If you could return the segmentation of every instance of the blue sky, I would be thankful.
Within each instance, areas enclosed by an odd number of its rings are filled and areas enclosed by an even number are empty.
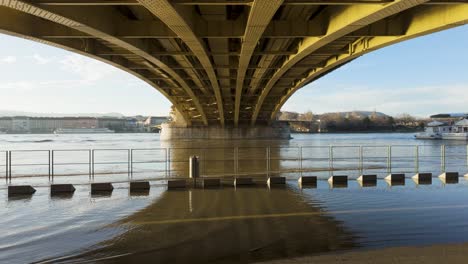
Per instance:
[[[408,113],[421,116],[442,112],[468,112],[468,26],[463,26],[391,46],[364,56],[331,73],[298,91],[284,106],[283,110],[304,112],[309,110],[318,113],[337,111],[368,110],[375,110],[394,115],[401,113]],[[50,113],[98,113],[117,112],[129,115],[139,114],[164,115],[168,113],[171,103],[150,86],[131,75],[103,63],[72,53],[26,40],[0,34],[0,110],[9,110]]]

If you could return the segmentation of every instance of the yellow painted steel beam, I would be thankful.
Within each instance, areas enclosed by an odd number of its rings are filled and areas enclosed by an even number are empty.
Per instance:
[[[147,52],[145,44],[135,40],[123,40],[112,35],[115,30],[113,22],[119,19],[113,18],[116,14],[109,12],[104,12],[108,9],[92,10],[79,9],[75,6],[74,9],[70,9],[57,6],[39,7],[28,3],[24,1],[8,0],[0,0],[0,6],[4,6],[42,18],[94,36],[109,42],[115,45],[128,50],[150,62],[174,78],[184,89],[193,101],[201,116],[204,124],[208,124],[205,113],[193,91],[183,79],[176,72],[161,61]]]
[[[83,43],[72,40],[48,40],[35,37],[30,37],[34,35],[34,29],[33,25],[41,24],[51,28],[57,28],[63,26],[39,18],[32,15],[14,10],[4,6],[0,6],[0,33],[14,36],[26,39],[44,44],[66,50],[94,59],[113,66],[134,76],[146,82],[168,99],[181,114],[184,121],[190,124],[191,120],[188,115],[183,106],[170,95],[166,91],[149,79],[149,77],[137,71],[133,71],[128,68],[129,63],[125,58],[117,57],[104,58],[96,55],[93,52],[97,45],[101,45],[93,40],[92,39],[88,45],[83,45]]]
[[[262,91],[251,119],[251,125],[254,125],[260,112],[264,101],[275,84],[286,72],[292,68],[299,62],[317,50],[338,39],[366,26],[390,16],[421,4],[428,0],[397,0],[384,5],[358,5],[344,6],[337,9],[330,17],[326,35],[322,37],[317,37],[305,38],[300,44],[298,48],[298,53],[289,57],[284,63],[280,69],[276,71],[270,80]]]
[[[356,58],[373,51],[404,41],[447,29],[463,25],[468,24],[468,4],[458,4],[456,5],[436,5],[419,7],[413,14],[411,18],[405,35],[398,37],[377,37],[362,39],[350,45],[350,53],[340,55],[327,61],[326,66],[319,68],[313,69],[309,72],[307,77],[296,83],[296,85],[288,90],[287,94],[282,97],[275,107],[269,119],[274,120],[278,112],[287,100],[298,90],[314,80],[332,71],[342,65]]]
[[[199,61],[205,70],[210,80],[215,95],[221,126],[224,126],[225,121],[224,116],[223,102],[220,89],[213,66],[205,48],[198,37],[195,34],[187,22],[167,0],[137,0],[164,23],[185,42],[189,49],[193,51]]]
[[[241,52],[239,60],[239,65],[237,73],[235,96],[235,105],[234,126],[238,126],[241,97],[243,91],[246,72],[255,49],[263,33],[278,9],[284,0],[256,0],[251,7],[242,43]]]

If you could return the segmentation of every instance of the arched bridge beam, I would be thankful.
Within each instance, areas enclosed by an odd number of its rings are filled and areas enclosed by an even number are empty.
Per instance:
[[[254,51],[260,38],[272,19],[276,12],[283,2],[283,0],[258,0],[253,2],[250,11],[242,43],[241,52],[239,59],[239,67],[237,73],[235,96],[235,106],[234,125],[238,126],[240,110],[241,97],[244,86],[244,82],[247,69],[248,66]]]
[[[324,67],[313,69],[309,72],[307,77],[297,82],[295,86],[289,89],[285,95],[280,100],[272,112],[270,119],[273,121],[283,105],[296,91],[325,74],[330,72],[344,64],[367,53],[404,41],[454,27],[468,24],[468,4],[451,4],[453,5],[427,6],[421,7],[414,11],[410,19],[406,34],[404,36],[386,37],[375,37],[362,39],[350,45],[350,54],[343,54],[333,58],[329,59]]]
[[[279,69],[275,72],[262,91],[254,110],[251,121],[252,126],[255,124],[262,107],[264,101],[275,84],[284,74],[296,64],[317,50],[334,41],[363,27],[392,15],[424,3],[429,0],[396,0],[386,4],[376,4],[360,5],[344,6],[338,7],[336,11],[330,15],[326,35],[322,37],[314,37],[304,38],[298,47],[298,52],[287,59]]]
[[[222,98],[220,89],[214,68],[205,48],[200,39],[196,36],[194,32],[187,22],[172,5],[166,0],[137,0],[139,2],[164,23],[176,34],[180,37],[193,52],[205,70],[208,77],[213,88],[216,100],[221,125],[224,126],[224,111]]]
[[[208,124],[205,113],[198,99],[183,78],[161,60],[151,55],[146,44],[136,39],[123,39],[113,36],[116,31],[115,26],[120,19],[115,17],[114,13],[105,7],[100,7],[100,9],[90,10],[83,7],[74,7],[71,9],[65,6],[38,6],[25,1],[9,0],[0,0],[0,6],[4,6],[42,18],[57,23],[93,36],[111,43],[121,48],[125,49],[155,65],[169,75],[180,85],[190,98],[201,117],[204,124]]]
[[[36,37],[34,37],[34,25],[40,25],[48,27],[51,30],[55,30],[60,31],[66,29],[64,26],[45,20],[43,20],[38,17],[2,6],[0,6],[0,33],[15,36],[66,50],[95,59],[107,64],[111,65],[137,77],[150,85],[168,99],[181,114],[183,119],[188,123],[190,123],[190,119],[182,106],[165,90],[161,88],[149,79],[150,77],[146,72],[129,69],[131,62],[122,57],[112,56],[102,57],[96,55],[94,51],[100,49],[105,49],[106,47],[94,40],[87,40],[86,46],[83,43],[68,39],[56,39],[52,40]]]

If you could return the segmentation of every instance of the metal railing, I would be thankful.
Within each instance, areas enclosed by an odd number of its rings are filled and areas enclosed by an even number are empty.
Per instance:
[[[46,177],[50,181],[59,176],[88,176],[89,180],[93,180],[98,175],[112,175],[116,174],[125,175],[130,179],[137,175],[144,175],[148,178],[161,179],[172,177],[188,177],[188,158],[193,155],[199,156],[202,177],[217,176],[257,175],[292,174],[298,176],[313,173],[354,173],[358,175],[366,173],[387,173],[398,172],[402,173],[419,172],[444,172],[448,170],[463,172],[468,171],[468,146],[464,145],[437,146],[425,145],[393,145],[389,146],[379,145],[364,145],[360,146],[326,146],[260,147],[207,148],[159,148],[137,149],[71,149],[49,150],[19,150],[1,151],[0,168],[4,166],[5,179],[9,182],[15,177],[41,176]]]

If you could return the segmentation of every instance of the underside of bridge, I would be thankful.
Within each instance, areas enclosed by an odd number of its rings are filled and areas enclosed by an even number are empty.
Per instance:
[[[274,120],[282,106],[294,92],[320,77],[366,53],[408,39],[464,24],[468,21],[468,1],[462,0],[228,0],[34,0],[27,1],[0,0],[0,32],[29,39],[62,48],[97,59],[115,66],[144,80],[169,99],[189,126],[230,127],[264,125]]]

